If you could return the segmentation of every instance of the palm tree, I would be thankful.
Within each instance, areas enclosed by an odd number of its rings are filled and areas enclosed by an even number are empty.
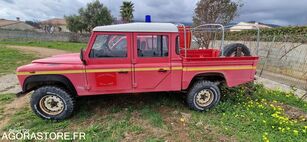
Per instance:
[[[133,17],[134,7],[134,3],[133,3],[130,1],[123,1],[123,3],[120,9],[121,16],[123,21],[126,23],[132,22],[134,15]]]

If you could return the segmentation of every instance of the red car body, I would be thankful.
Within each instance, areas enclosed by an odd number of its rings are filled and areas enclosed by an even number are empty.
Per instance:
[[[67,84],[71,85],[78,96],[100,95],[107,94],[138,93],[145,92],[178,91],[182,91],[187,90],[195,78],[199,76],[209,76],[223,79],[228,87],[232,87],[255,80],[254,79],[258,57],[253,56],[245,57],[218,57],[220,50],[210,49],[206,49],[192,50],[187,52],[187,56],[184,56],[183,49],[180,53],[176,52],[178,37],[183,40],[182,35],[178,29],[178,32],[152,31],[129,31],[121,29],[112,31],[93,31],[86,49],[83,54],[83,59],[86,64],[80,60],[80,54],[76,53],[53,56],[48,58],[35,60],[30,64],[18,68],[17,73],[19,81],[24,93],[35,89],[41,82],[37,81],[36,83],[27,84],[27,80],[31,80],[31,77],[36,76],[46,79],[52,75],[59,75],[66,79]],[[127,57],[123,58],[91,58],[90,53],[97,36],[102,34],[105,35],[113,34],[124,35],[127,43]],[[137,56],[138,52],[137,47],[138,45],[137,36],[151,36],[154,35],[162,35],[167,37],[168,57],[157,57],[145,58]],[[186,40],[187,44],[192,40]],[[181,39],[180,45],[183,44]]]

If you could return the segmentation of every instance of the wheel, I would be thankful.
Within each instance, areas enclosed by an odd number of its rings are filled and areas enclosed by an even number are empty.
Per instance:
[[[63,120],[71,116],[74,110],[75,104],[75,99],[66,90],[55,86],[45,86],[35,90],[31,97],[31,102],[30,100],[31,107],[35,114],[44,119],[53,120]]]
[[[203,111],[211,108],[214,106],[219,102],[220,98],[220,90],[217,85],[216,86],[213,82],[207,81],[199,81],[195,83],[189,91],[187,97],[187,101],[188,105],[191,109],[199,111]]]
[[[249,48],[245,45],[240,43],[233,43],[228,45],[227,45],[223,48],[225,49],[224,52],[224,56],[228,57],[231,56],[239,57],[242,56],[251,56],[251,55]]]

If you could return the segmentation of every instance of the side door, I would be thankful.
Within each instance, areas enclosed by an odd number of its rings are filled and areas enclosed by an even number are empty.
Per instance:
[[[134,33],[134,52],[133,61],[134,67],[133,65],[134,71],[134,86],[135,92],[140,92],[163,91],[167,91],[167,86],[171,82],[170,75],[171,72],[170,67],[170,58],[169,49],[170,45],[169,40],[170,35],[166,33]]]
[[[130,92],[132,89],[132,66],[131,61],[132,55],[131,47],[132,43],[131,40],[131,33],[115,33],[95,32],[91,38],[92,40],[89,45],[91,47],[87,51],[88,58],[86,68],[86,73],[88,84],[88,89],[90,93],[95,94],[100,94],[121,93]]]

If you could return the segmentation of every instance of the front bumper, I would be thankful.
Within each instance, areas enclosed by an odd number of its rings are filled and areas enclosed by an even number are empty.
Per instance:
[[[28,92],[21,91],[17,93],[16,96],[16,97],[20,97],[24,96],[30,92]]]

